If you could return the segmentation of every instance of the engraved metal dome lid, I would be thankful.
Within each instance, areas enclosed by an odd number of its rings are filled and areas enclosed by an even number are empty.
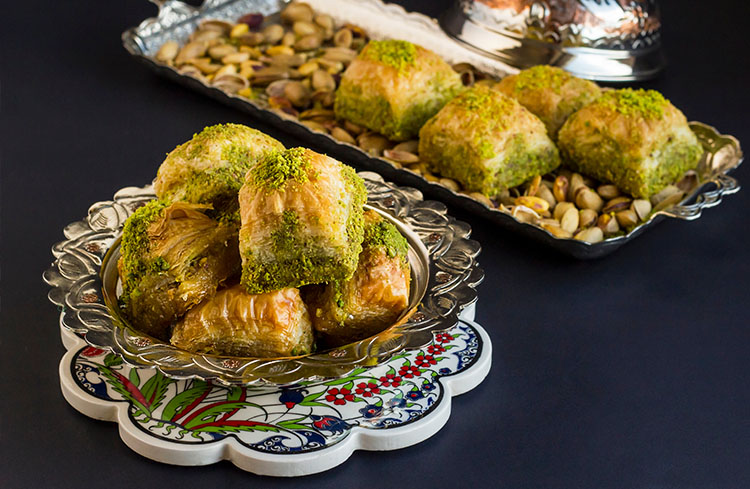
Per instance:
[[[655,0],[458,0],[441,19],[441,26],[450,35],[474,49],[517,67],[526,68],[540,64],[548,64],[560,67],[580,77],[593,80],[614,82],[640,80],[653,77],[664,67],[665,61],[661,47],[661,24],[659,8]]]

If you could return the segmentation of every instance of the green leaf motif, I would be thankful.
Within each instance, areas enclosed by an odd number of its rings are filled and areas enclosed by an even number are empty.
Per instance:
[[[152,411],[160,406],[166,396],[167,391],[169,387],[174,381],[166,377],[160,372],[157,371],[144,385],[141,391],[144,397],[149,400]]]
[[[105,356],[104,361],[104,365],[108,367],[116,366],[122,364],[123,360],[120,356],[113,353],[110,353]]]
[[[140,377],[138,373],[138,369],[136,368],[131,368],[129,375],[129,379],[135,386],[139,386],[140,382]]]
[[[172,420],[176,414],[201,396],[207,388],[210,388],[206,382],[201,380],[194,380],[187,389],[179,393],[170,400],[165,407],[162,414],[162,419]]]

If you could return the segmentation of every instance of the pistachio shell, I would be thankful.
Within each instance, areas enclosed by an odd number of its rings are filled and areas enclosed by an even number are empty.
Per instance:
[[[249,53],[243,52],[238,52],[236,53],[228,54],[221,59],[222,63],[227,64],[239,64],[249,60]]]
[[[233,26],[229,34],[230,38],[238,38],[248,33],[249,31],[249,25],[242,23]]]
[[[549,223],[541,224],[541,227],[557,238],[568,239],[572,237],[572,233],[566,230],[559,226]]]
[[[581,209],[579,212],[579,228],[586,228],[592,226],[596,223],[598,215],[597,212],[591,209]]]
[[[631,209],[627,209],[619,211],[615,215],[617,220],[620,226],[624,228],[629,228],[635,226],[639,220],[637,214]]]
[[[258,32],[249,32],[242,35],[237,38],[242,45],[253,47],[261,44],[265,41],[265,37],[262,33]]]
[[[294,47],[296,50],[303,51],[309,51],[317,48],[321,46],[322,40],[319,34],[311,34],[302,37],[294,43]]]
[[[573,173],[569,178],[569,183],[567,195],[567,200],[574,201],[578,189],[585,186],[585,184],[581,175],[577,173]]]
[[[264,85],[274,81],[289,78],[288,70],[278,67],[273,66],[261,69],[255,72],[252,78],[253,84]]]
[[[204,74],[209,74],[214,73],[220,69],[223,66],[219,64],[211,63],[210,58],[195,58],[188,61],[197,68]]]
[[[376,133],[367,132],[361,134],[357,139],[358,146],[364,150],[374,156],[380,156],[384,150],[390,148],[390,142],[384,137]]]
[[[348,132],[352,134],[357,135],[361,134],[364,130],[364,128],[345,119],[344,123],[344,127]],[[394,149],[398,148],[398,145],[394,148]]]
[[[272,56],[268,60],[269,64],[284,67],[297,67],[302,65],[306,61],[306,57],[302,54],[296,53],[294,54],[277,54]]]
[[[613,234],[619,232],[619,225],[615,216],[613,212],[612,214],[603,214],[598,218],[597,222],[597,226],[602,230],[604,234],[608,235]]]
[[[556,176],[553,186],[553,192],[554,196],[558,202],[561,202],[567,200],[567,196],[569,185],[569,181],[567,177],[563,175]]]
[[[394,149],[384,151],[384,156],[389,159],[405,164],[413,164],[419,162],[419,158],[416,154],[406,151],[400,150]]]
[[[313,20],[314,14],[313,9],[307,3],[299,2],[293,2],[283,9],[280,15],[282,21],[290,24],[299,21],[305,21],[310,22]]]
[[[301,37],[319,34],[319,29],[316,25],[309,21],[298,21],[293,23],[292,29],[296,36]]]
[[[220,32],[215,30],[198,30],[193,33],[190,37],[190,42],[206,42],[220,38],[224,35]]]
[[[298,70],[302,76],[310,76],[314,71],[318,69],[318,65],[316,61],[308,61],[299,66]]]
[[[601,212],[607,214],[613,212],[617,212],[621,210],[628,209],[631,203],[631,198],[627,197],[616,197],[606,203]]]
[[[289,55],[294,55],[295,53],[291,47],[282,45],[279,45],[270,47],[266,50],[266,55],[273,56],[282,54]]]
[[[460,186],[455,180],[448,178],[439,178],[439,183],[446,187],[455,192],[457,192],[460,190]]]
[[[175,41],[170,40],[164,43],[160,48],[155,57],[158,61],[165,62],[172,61],[177,55],[179,51],[179,44]]]
[[[418,152],[418,148],[419,140],[408,140],[410,141],[405,141],[398,144],[394,146],[393,150],[407,152],[416,154]]]
[[[491,200],[486,196],[478,192],[473,192],[468,194],[469,196],[485,205],[490,208],[494,207]]]
[[[569,233],[574,233],[578,229],[579,225],[579,212],[573,207],[569,207],[562,216],[560,220],[560,227]]]
[[[332,30],[334,27],[334,22],[333,18],[329,15],[325,14],[317,14],[314,18],[315,24],[325,30]]]
[[[539,187],[536,193],[536,196],[546,200],[549,204],[550,209],[554,208],[557,202],[554,196],[552,191],[546,185],[542,184]]]
[[[529,196],[522,196],[515,199],[514,203],[518,206],[524,206],[529,208],[533,210],[538,213],[543,213],[549,209],[549,203],[543,199],[537,197]]]
[[[651,204],[648,200],[642,199],[635,199],[631,204],[631,208],[637,215],[638,219],[642,221],[646,219],[651,212],[652,208]]]
[[[665,209],[677,204],[684,198],[684,192],[680,191],[672,194],[662,200],[654,206],[653,211],[658,212]]]
[[[281,25],[277,24],[272,24],[265,27],[262,31],[264,38],[264,42],[268,44],[276,44],[281,40],[284,35],[284,29]]]
[[[226,21],[214,19],[209,19],[201,22],[199,25],[198,29],[202,31],[217,31],[223,35],[227,35],[231,30],[234,24]]]
[[[189,60],[202,57],[206,53],[207,47],[206,42],[202,41],[192,41],[183,46],[177,55],[175,61],[176,64],[179,65],[188,61]]]
[[[575,201],[577,206],[582,209],[591,209],[598,212],[602,209],[604,202],[598,194],[586,186],[580,186],[575,195]]]
[[[235,53],[239,50],[236,47],[230,44],[219,44],[209,48],[207,51],[209,56],[215,60],[222,60],[226,56]]]
[[[324,50],[323,58],[332,61],[338,61],[344,63],[348,63],[352,61],[356,56],[357,52],[351,49],[340,47],[331,47]]]
[[[574,236],[574,239],[590,243],[597,243],[602,241],[604,237],[601,229],[597,227],[592,227],[583,230]]]
[[[674,185],[669,185],[656,194],[651,196],[650,200],[652,205],[656,206],[664,200],[670,197],[675,194],[683,192],[676,186]]]
[[[293,46],[296,41],[296,35],[292,32],[286,32],[283,36],[281,40],[281,45],[289,47]]]
[[[511,215],[514,216],[518,221],[533,224],[539,221],[540,216],[533,210],[525,206],[521,205],[516,205],[512,207]]]
[[[237,74],[237,69],[236,65],[230,64],[228,64],[223,66],[216,71],[214,75],[214,79],[223,75],[230,74],[235,75],[233,74]]]
[[[212,82],[212,85],[228,92],[232,93],[236,93],[249,87],[248,81],[244,78],[236,74],[230,73],[226,73],[219,76],[215,76]]]
[[[316,90],[333,91],[336,87],[336,82],[331,74],[323,70],[319,69],[312,73],[312,87]]]
[[[604,185],[600,185],[596,190],[599,195],[605,200],[610,200],[615,198],[619,196],[620,192],[618,188],[614,185],[610,184],[606,184]]]
[[[284,88],[284,96],[296,107],[304,107],[308,105],[310,101],[311,95],[310,91],[299,81],[289,81]]]
[[[336,32],[333,38],[333,42],[335,46],[343,48],[350,48],[353,39],[353,35],[351,30],[347,28],[343,28]]]
[[[352,144],[356,144],[356,140],[345,130],[339,127],[334,127],[331,131],[331,135],[336,139],[342,142]]]
[[[542,180],[541,175],[537,175],[530,181],[526,191],[526,195],[531,196],[536,196],[538,190]]]
[[[578,212],[578,211],[573,203],[564,201],[565,202],[559,202],[554,208],[553,217],[559,221],[560,221],[567,210],[574,209]]]

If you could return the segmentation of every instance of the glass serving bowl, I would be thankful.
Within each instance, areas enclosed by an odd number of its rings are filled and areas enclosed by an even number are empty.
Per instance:
[[[424,347],[431,341],[434,333],[447,330],[457,323],[459,313],[477,300],[475,288],[484,276],[476,260],[481,247],[469,238],[470,226],[447,216],[445,205],[434,201],[424,201],[419,191],[386,183],[375,173],[361,172],[368,190],[368,205],[395,225],[408,240],[411,281],[409,305],[397,322],[377,335],[337,348],[295,357],[271,358],[234,357],[194,353],[179,349],[136,330],[121,316],[117,303],[118,283],[117,264],[121,231],[125,220],[140,206],[154,198],[152,187],[128,187],[117,192],[113,200],[93,204],[85,220],[72,223],[64,229],[66,240],[55,245],[52,250],[56,259],[44,275],[44,280],[53,287],[49,294],[50,301],[61,307],[61,326],[83,338],[89,345],[119,354],[130,364],[138,366],[153,366],[172,378],[199,378],[227,384],[291,384],[304,380],[325,380],[339,377],[356,368],[376,366],[390,359],[394,353]]]

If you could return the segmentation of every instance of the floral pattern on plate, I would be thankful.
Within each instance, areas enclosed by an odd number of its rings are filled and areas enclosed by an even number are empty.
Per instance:
[[[395,354],[387,363],[371,368],[361,367],[340,378],[323,382],[307,381],[287,386],[228,386],[197,379],[172,379],[152,367],[131,367],[117,355],[89,345],[78,350],[69,365],[76,386],[95,398],[105,401],[126,403],[129,420],[147,436],[178,444],[206,444],[232,437],[251,450],[277,454],[298,454],[327,448],[343,440],[356,428],[376,430],[398,427],[425,417],[444,399],[444,388],[440,380],[468,370],[481,355],[484,342],[474,327],[463,320],[448,331],[434,334],[432,342],[424,348]]]

